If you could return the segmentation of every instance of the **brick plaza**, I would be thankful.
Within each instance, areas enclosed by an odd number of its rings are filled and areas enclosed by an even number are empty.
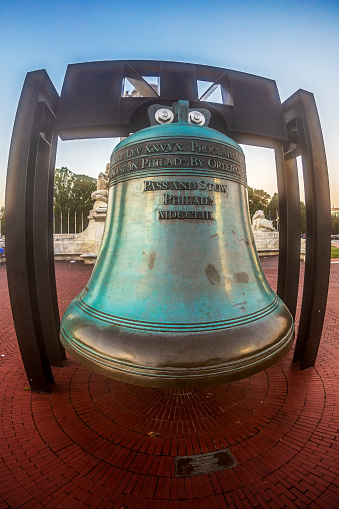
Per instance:
[[[339,263],[332,263],[329,296],[321,345],[315,367],[301,372],[291,363],[293,352],[265,371],[232,384],[197,390],[164,390],[139,387],[115,381],[94,373],[68,357],[63,368],[53,368],[55,383],[50,394],[31,393],[16,341],[8,294],[5,263],[0,266],[0,312],[1,316],[0,357],[1,428],[0,435],[0,509],[78,508],[153,509],[267,508],[339,508],[339,381],[338,377],[339,325]],[[175,457],[194,455],[216,451],[228,448],[238,464],[232,468],[205,475],[175,477]],[[62,314],[72,299],[85,286],[92,269],[83,263],[56,262],[59,307]],[[275,289],[277,276],[277,257],[261,259],[268,282]],[[301,304],[300,290],[298,310]]]

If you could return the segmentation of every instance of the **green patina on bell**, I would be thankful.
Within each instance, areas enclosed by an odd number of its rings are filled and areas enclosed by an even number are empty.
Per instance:
[[[108,209],[105,230],[97,261],[87,286],[70,305],[63,316],[61,327],[61,340],[66,350],[83,364],[100,373],[133,384],[167,388],[200,387],[225,383],[249,376],[273,364],[289,350],[294,336],[293,320],[285,305],[270,288],[262,271],[254,243],[248,208],[246,173],[243,151],[238,144],[223,134],[199,124],[199,112],[188,112],[188,103],[179,102],[177,109],[179,122],[166,123],[166,114],[157,118],[164,123],[147,128],[131,135],[116,146],[111,157]],[[196,123],[188,123],[188,114]]]

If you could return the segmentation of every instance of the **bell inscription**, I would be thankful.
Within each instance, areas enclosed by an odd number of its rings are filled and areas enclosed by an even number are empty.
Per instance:
[[[227,143],[209,143],[205,141],[201,144],[190,138],[186,139],[164,140],[155,144],[137,143],[131,148],[118,149],[111,161],[110,178],[110,186],[122,181],[137,178],[146,175],[150,176],[165,175],[175,175],[173,171],[182,176],[183,172],[187,175],[194,175],[198,171],[205,170],[204,175],[215,178],[230,179],[246,185],[246,173],[243,153],[235,149],[231,150]]]
[[[160,196],[154,201],[158,220],[194,220],[211,221],[215,220],[214,197],[199,192],[222,193],[227,198],[229,187],[225,182],[228,178],[239,183],[246,185],[246,174],[243,155],[236,150],[231,150],[220,143],[199,143],[190,139],[180,139],[151,144],[139,144],[133,148],[129,147],[118,151],[111,161],[110,185],[115,185],[122,181],[139,178],[147,173],[147,177],[155,177],[159,174],[169,176],[180,177],[184,174],[191,174],[193,178],[199,175],[208,176],[213,171],[214,180],[193,180],[188,181],[178,180],[143,180],[144,191],[171,191]],[[164,208],[160,209],[155,205],[163,204]],[[196,191],[196,194],[189,194],[190,191]]]
[[[214,220],[213,212],[209,211],[200,211],[202,210],[196,211],[192,210],[184,211],[183,210],[175,211],[174,210],[168,211],[160,210],[162,211],[158,211],[159,219],[189,219],[210,220]]]
[[[207,182],[202,180],[197,182],[195,181],[184,182],[182,181],[144,181],[144,191],[170,190],[195,190],[212,191],[224,193],[227,195],[228,191],[228,187],[227,184],[224,184],[212,182]]]

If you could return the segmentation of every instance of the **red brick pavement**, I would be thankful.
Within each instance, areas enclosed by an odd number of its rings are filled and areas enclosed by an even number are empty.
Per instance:
[[[339,318],[338,314],[339,264],[332,264],[330,290],[322,342],[315,368],[301,372],[291,363],[292,353],[270,368],[254,376],[228,385],[198,390],[162,390],[139,387],[118,382],[93,373],[69,358],[63,368],[53,368],[56,383],[50,395],[33,393],[29,389],[16,341],[11,315],[4,265],[0,267],[0,302],[1,306],[0,375],[1,426],[0,441],[0,508],[72,508],[169,509],[250,508],[339,508],[338,409],[338,376]],[[210,452],[228,447],[239,464],[231,469],[207,475],[179,478],[174,477],[174,457]],[[71,300],[85,285],[92,268],[79,263],[57,262],[56,267],[60,309],[62,313]],[[276,285],[277,259],[263,259],[264,270],[272,287]]]

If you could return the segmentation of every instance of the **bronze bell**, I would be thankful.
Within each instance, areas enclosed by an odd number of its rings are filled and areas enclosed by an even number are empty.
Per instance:
[[[205,116],[200,112],[190,112],[179,103],[177,122],[172,122],[173,114],[169,108],[167,115],[157,114],[158,121],[163,123],[142,130],[121,141],[113,151],[111,159],[108,206],[105,230],[97,261],[88,284],[69,306],[62,319],[61,340],[66,350],[83,364],[100,373],[133,384],[164,388],[201,387],[225,383],[246,377],[272,365],[288,351],[294,338],[294,324],[288,309],[269,286],[263,273],[255,247],[249,216],[245,162],[241,147],[225,135],[202,124]]]

